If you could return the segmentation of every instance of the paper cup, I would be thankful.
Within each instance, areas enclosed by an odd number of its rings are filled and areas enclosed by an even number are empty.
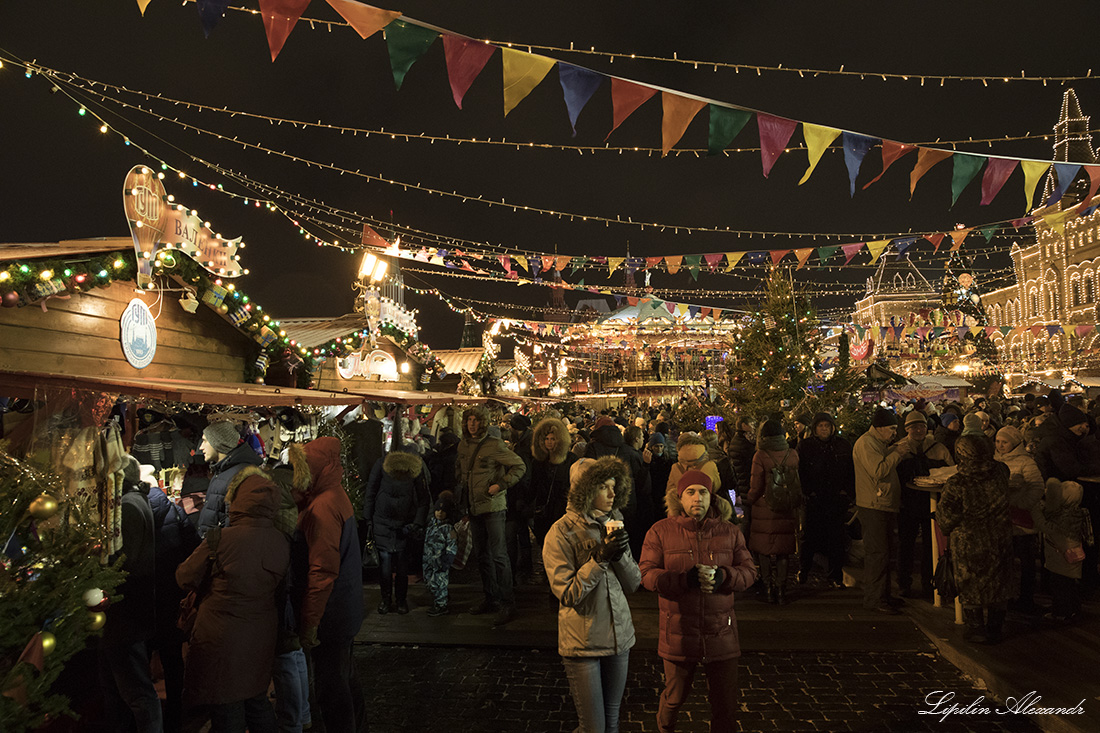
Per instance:
[[[705,578],[708,583],[713,583],[716,570],[715,566],[711,566],[702,564],[697,565],[699,576],[701,580]]]
[[[620,520],[610,519],[606,521],[605,526],[608,535],[613,532],[623,528],[624,526],[624,522]]]

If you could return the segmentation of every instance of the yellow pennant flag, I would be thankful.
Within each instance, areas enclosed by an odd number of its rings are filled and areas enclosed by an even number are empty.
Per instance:
[[[692,120],[701,109],[706,106],[707,102],[703,100],[686,97],[669,92],[662,92],[663,117],[662,128],[662,157],[666,155],[681,138]]]
[[[434,265],[443,266],[446,264],[442,257],[436,256],[431,258],[430,259],[430,263]]]
[[[678,314],[681,316],[685,316],[688,313],[689,307],[687,304],[682,303],[678,304],[676,309]]]
[[[151,0],[137,0],[137,4],[139,8],[141,15],[143,16],[145,11]]]
[[[796,269],[802,269],[806,264],[810,256],[811,256],[815,248],[804,248],[802,249],[798,249],[794,251],[798,261],[798,265]]]
[[[725,256],[727,260],[727,267],[725,268],[725,272],[730,272],[737,264],[744,255],[744,252],[727,252]]]
[[[871,255],[870,265],[875,263],[891,240],[879,240],[875,241],[867,242],[866,245]]]
[[[1025,203],[1026,209],[1031,210],[1036,187],[1041,178],[1046,172],[1049,167],[1049,163],[1038,161],[1030,161],[1020,160],[1020,166],[1024,173],[1024,183]]]
[[[527,271],[530,272],[531,268],[530,263],[530,259],[526,256],[520,256],[514,258],[517,263]]]
[[[1076,210],[1073,208],[1062,211],[1054,211],[1050,213],[1041,215],[1043,222],[1058,234],[1062,234],[1064,229],[1064,224],[1066,219],[1076,214]]]
[[[809,166],[799,183],[800,186],[808,180],[826,149],[840,134],[842,130],[812,124],[804,122],[802,126],[809,157]]]
[[[624,263],[626,258],[622,258],[608,257],[609,272],[609,276],[611,275]]]
[[[502,47],[503,74],[504,111],[506,115],[513,109],[541,82],[557,62],[551,58]]]

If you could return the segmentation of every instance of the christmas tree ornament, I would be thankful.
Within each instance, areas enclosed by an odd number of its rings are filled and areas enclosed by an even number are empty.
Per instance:
[[[19,303],[20,297],[17,291],[12,290],[4,293],[1,300],[3,307],[16,307]]]
[[[96,631],[102,629],[106,622],[106,614],[101,611],[93,611],[88,614],[88,619],[86,627],[89,631]]]
[[[105,596],[104,591],[98,588],[93,588],[86,591],[85,592],[82,597],[84,602],[87,607],[92,608],[96,607],[103,603]]]
[[[45,631],[40,633],[40,638],[42,649],[43,656],[48,656],[56,649],[56,638],[53,633]]]
[[[57,500],[45,493],[43,493],[31,502],[28,510],[32,517],[41,521],[48,519],[58,512],[59,506]]]

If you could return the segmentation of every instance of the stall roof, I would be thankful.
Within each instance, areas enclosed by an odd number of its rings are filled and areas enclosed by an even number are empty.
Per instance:
[[[137,379],[28,372],[14,372],[0,371],[0,392],[6,396],[33,398],[37,389],[82,389],[138,396],[178,402],[246,406],[250,407],[311,405],[318,406],[351,405],[366,401],[412,404],[445,404],[454,402],[483,403],[486,398],[437,392],[376,389],[366,387],[340,392],[297,389],[264,385],[212,383],[169,379]]]
[[[129,237],[102,237],[85,239],[69,240],[53,243],[0,243],[0,260],[55,258],[85,254],[97,254],[133,248],[133,240]]]
[[[950,375],[912,375],[910,378],[919,384],[934,383],[947,388],[957,388],[961,387],[970,388],[974,386],[963,378]]]
[[[331,342],[335,339],[346,336],[356,331],[367,329],[369,325],[366,316],[360,313],[353,313],[333,318],[288,318],[280,319],[280,327],[286,332],[289,337],[305,348],[311,348]]]
[[[481,347],[452,350],[437,350],[433,352],[443,363],[447,372],[451,374],[459,374],[463,370],[471,374],[475,371],[484,352]]]

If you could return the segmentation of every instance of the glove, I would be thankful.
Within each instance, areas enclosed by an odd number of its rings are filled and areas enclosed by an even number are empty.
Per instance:
[[[700,588],[699,570],[697,566],[692,566],[685,574],[686,583],[689,588]]]
[[[303,650],[309,650],[319,645],[318,634],[318,629],[315,625],[304,629],[300,632],[299,641]]]
[[[611,543],[616,548],[614,553],[611,557],[611,562],[618,562],[629,549],[629,536],[625,528],[614,531],[606,540]]]
[[[713,580],[713,586],[715,589],[721,586],[724,581],[726,577],[726,573],[721,566],[716,568]]]

